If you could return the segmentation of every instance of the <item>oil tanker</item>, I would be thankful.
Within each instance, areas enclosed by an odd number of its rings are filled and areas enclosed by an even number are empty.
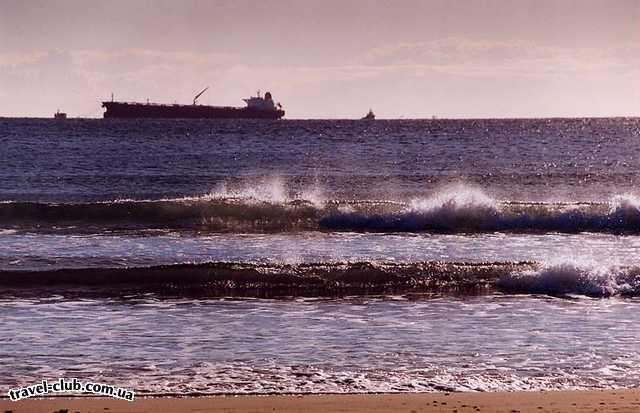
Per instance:
[[[201,105],[197,103],[197,99],[209,88],[207,87],[195,96],[191,105],[176,104],[169,104],[130,102],[121,102],[113,100],[102,102],[102,107],[106,108],[103,118],[170,118],[201,119],[281,119],[285,113],[280,103],[275,103],[270,92],[266,92],[262,98],[259,91],[256,96],[245,99],[246,107],[215,106]]]

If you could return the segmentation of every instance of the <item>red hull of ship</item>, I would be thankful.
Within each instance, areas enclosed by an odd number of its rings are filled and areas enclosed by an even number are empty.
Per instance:
[[[101,106],[107,109],[104,113],[104,118],[136,118],[177,119],[181,118],[188,119],[279,119],[285,115],[284,110],[259,110],[247,108],[227,107],[221,107],[201,105],[175,105],[116,102],[103,102]]]

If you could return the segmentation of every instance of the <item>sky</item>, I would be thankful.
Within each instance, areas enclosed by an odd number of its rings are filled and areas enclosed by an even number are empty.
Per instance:
[[[0,0],[0,116],[51,116],[58,108],[73,117],[102,117],[101,100],[116,100],[190,103],[195,94],[208,85],[210,89],[198,101],[204,104],[243,106],[241,99],[268,90],[284,106],[287,118],[359,118],[372,108],[379,118],[468,118],[632,116],[640,115],[640,0],[530,0],[314,0],[234,0],[230,1],[152,0]]]

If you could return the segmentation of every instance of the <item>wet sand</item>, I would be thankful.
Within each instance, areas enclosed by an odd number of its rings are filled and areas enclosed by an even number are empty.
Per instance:
[[[393,411],[414,413],[423,412],[454,413],[493,412],[520,413],[535,412],[640,412],[640,389],[629,390],[486,393],[435,393],[360,395],[240,396],[139,398],[133,402],[129,402],[111,399],[86,397],[72,398],[31,399],[12,402],[4,398],[0,402],[0,411],[18,413],[50,413],[63,411],[85,413],[96,412],[149,413],[161,411],[165,413],[244,412],[350,412],[388,412]]]

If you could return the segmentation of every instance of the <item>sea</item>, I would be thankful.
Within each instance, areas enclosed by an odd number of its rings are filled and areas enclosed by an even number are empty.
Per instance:
[[[137,395],[171,395],[555,390],[639,387],[640,379],[640,118],[433,120],[200,120],[0,119],[0,390],[66,377],[135,389]]]

